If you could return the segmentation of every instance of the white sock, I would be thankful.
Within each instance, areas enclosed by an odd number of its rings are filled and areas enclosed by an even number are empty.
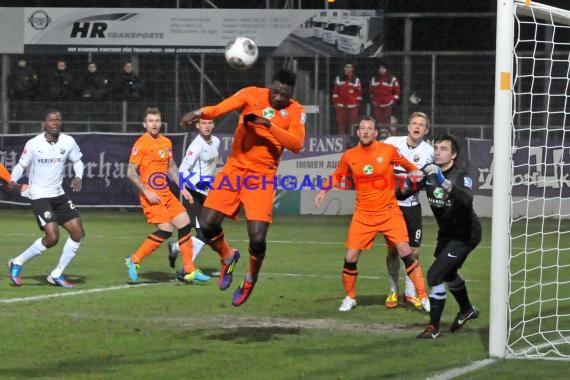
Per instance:
[[[386,261],[387,269],[389,277],[390,291],[393,292],[398,292],[399,290],[398,282],[399,282],[400,259],[399,259],[398,255],[394,255],[388,254],[386,257]]]
[[[405,295],[409,297],[417,296],[415,287],[412,281],[407,274],[405,277]]]
[[[29,260],[41,254],[48,249],[41,243],[43,238],[39,238],[33,243],[24,251],[20,255],[13,259],[13,262],[18,265],[22,265]]]
[[[76,242],[69,238],[68,237],[65,244],[58,264],[56,268],[52,271],[50,275],[54,278],[60,277],[65,269],[69,264],[75,256],[81,245],[81,242]]]
[[[202,248],[203,248],[205,244],[206,243],[201,240],[197,238],[194,236],[192,236],[191,239],[192,239],[193,249],[193,254],[192,261],[194,262],[199,254]]]

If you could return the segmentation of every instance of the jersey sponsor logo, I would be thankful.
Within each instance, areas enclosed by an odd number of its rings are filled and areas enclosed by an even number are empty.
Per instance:
[[[135,146],[132,148],[131,155],[136,156],[138,153],[138,148],[139,147]]]
[[[43,159],[41,158],[37,159],[37,162],[40,164],[46,164],[53,163],[64,162],[66,161],[65,158],[61,158],[55,157],[53,158],[47,158]]]
[[[464,186],[469,188],[470,190],[472,187],[472,179],[468,177],[464,177]]]
[[[272,108],[270,107],[268,107],[263,110],[263,117],[270,119],[274,117],[275,115],[275,110]]]
[[[439,187],[436,187],[433,192],[434,197],[437,199],[443,199],[445,193],[443,188]]]
[[[372,165],[368,164],[363,167],[363,172],[367,175],[371,175],[373,173],[374,169]]]

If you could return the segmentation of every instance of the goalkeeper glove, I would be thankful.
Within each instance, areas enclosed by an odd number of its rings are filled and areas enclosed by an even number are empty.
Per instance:
[[[447,191],[451,191],[452,185],[451,181],[447,180],[443,175],[441,168],[435,164],[429,164],[423,167],[423,172],[426,176],[428,178],[427,183],[431,185],[438,185],[442,187]]]

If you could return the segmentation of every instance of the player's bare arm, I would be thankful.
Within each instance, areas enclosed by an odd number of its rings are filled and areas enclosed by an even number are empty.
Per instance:
[[[170,159],[168,169],[169,173],[168,174],[171,180],[179,187],[179,170],[174,160]],[[183,187],[181,188],[180,189],[180,193],[188,202],[192,204],[193,202],[193,198],[189,192]]]
[[[74,177],[71,182],[70,186],[73,192],[77,192],[81,191],[82,187],[82,178],[78,177]]]
[[[79,160],[73,163],[73,168],[75,175],[75,176],[72,180],[70,186],[73,192],[77,192],[81,191],[82,187],[82,178],[84,169],[84,165],[82,161],[80,160]]]
[[[319,208],[326,196],[327,192],[326,190],[322,190],[315,196],[314,200],[315,206],[317,208]]]
[[[156,204],[160,203],[160,198],[153,192],[145,186],[145,185],[141,180],[139,176],[138,171],[139,166],[129,162],[127,170],[127,176],[131,181],[145,197],[152,204]]]

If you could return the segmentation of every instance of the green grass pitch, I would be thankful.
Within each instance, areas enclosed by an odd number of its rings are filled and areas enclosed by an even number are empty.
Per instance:
[[[218,290],[217,277],[208,285],[183,285],[173,281],[173,271],[168,266],[166,247],[162,247],[143,261],[139,285],[129,286],[124,260],[155,227],[146,224],[140,211],[94,210],[82,209],[81,213],[87,234],[82,250],[65,273],[68,280],[77,284],[74,289],[64,289],[46,285],[45,277],[57,262],[63,242],[67,237],[63,229],[60,244],[26,264],[22,273],[24,285],[18,288],[11,286],[6,269],[0,273],[0,317],[2,321],[0,379],[333,379],[423,379],[485,359],[488,352],[490,251],[490,220],[484,220],[484,238],[479,248],[471,254],[462,271],[467,281],[472,301],[481,310],[481,318],[468,323],[464,330],[452,335],[447,330],[457,311],[455,301],[449,296],[442,322],[442,336],[434,341],[420,341],[414,338],[427,324],[429,316],[403,304],[390,311],[383,306],[388,289],[383,238],[379,237],[375,248],[362,254],[359,264],[358,307],[346,314],[337,309],[344,296],[340,277],[345,249],[343,245],[350,217],[338,216],[277,216],[268,234],[268,251],[259,281],[250,299],[240,307],[231,306],[231,294],[243,278],[247,265],[247,239],[244,221],[225,220],[224,226],[228,240],[244,254],[237,266],[234,282],[228,291]],[[41,234],[28,208],[0,210],[0,261],[5,262],[19,253]],[[505,360],[461,376],[468,379],[563,378],[567,362]],[[436,230],[434,219],[424,218],[425,231],[421,262],[425,273],[432,260]],[[219,259],[207,246],[197,261],[197,266],[207,273],[219,270]]]

